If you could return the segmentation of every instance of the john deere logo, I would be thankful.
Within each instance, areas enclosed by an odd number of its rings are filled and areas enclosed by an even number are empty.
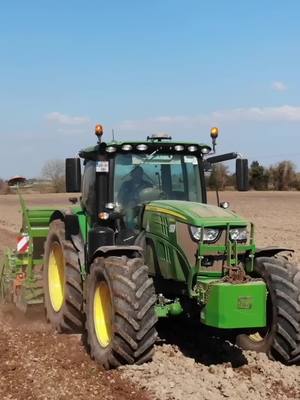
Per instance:
[[[238,308],[241,309],[251,309],[252,307],[253,298],[249,296],[245,297],[239,297],[238,300]]]

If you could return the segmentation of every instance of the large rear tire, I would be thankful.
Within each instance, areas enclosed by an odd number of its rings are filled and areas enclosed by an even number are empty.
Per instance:
[[[84,327],[83,298],[82,280],[77,252],[71,241],[65,240],[65,229],[64,222],[60,220],[56,220],[51,223],[45,246],[43,273],[44,297],[44,302],[46,314],[46,318],[59,333],[81,333]]]
[[[148,267],[144,265],[143,260],[139,258],[129,259],[125,257],[112,256],[107,258],[96,258],[93,263],[87,281],[86,326],[86,341],[92,358],[94,359],[106,369],[115,368],[125,364],[141,364],[152,359],[156,337],[155,325],[157,321],[154,308],[156,297],[152,280],[148,275]]]
[[[300,361],[300,269],[283,258],[271,257],[262,257],[256,259],[255,270],[256,274],[262,278],[266,283],[268,292],[267,307],[267,320],[268,324],[266,328],[249,335],[243,334],[236,337],[236,344],[243,349],[266,353],[272,359],[278,360],[288,364],[292,364]]]

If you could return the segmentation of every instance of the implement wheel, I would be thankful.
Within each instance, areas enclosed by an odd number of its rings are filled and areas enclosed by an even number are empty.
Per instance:
[[[269,358],[281,361],[287,364],[297,363],[300,359],[300,269],[283,258],[271,257],[262,257],[256,259],[255,271],[266,283],[268,292],[267,307],[267,327],[249,335],[243,334],[237,336],[236,344],[243,349],[267,353]]]
[[[86,328],[86,341],[92,358],[107,369],[114,368],[126,364],[141,364],[152,359],[156,334],[155,326],[157,319],[154,310],[156,298],[152,279],[148,275],[148,268],[140,258],[129,259],[125,257],[112,257],[105,258],[96,258],[93,263],[87,281]]]
[[[45,246],[43,277],[46,315],[47,319],[54,327],[58,332],[73,333],[77,333],[82,332],[84,319],[82,310],[83,298],[82,282],[77,251],[71,242],[65,239],[65,231],[64,222],[60,220],[56,220],[51,223]]]

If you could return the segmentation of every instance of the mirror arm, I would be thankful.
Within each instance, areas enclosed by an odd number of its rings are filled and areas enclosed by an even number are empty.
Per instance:
[[[221,162],[232,160],[237,158],[241,156],[239,153],[233,152],[232,153],[228,153],[216,156],[206,158],[204,161],[205,162],[212,164],[218,163]]]

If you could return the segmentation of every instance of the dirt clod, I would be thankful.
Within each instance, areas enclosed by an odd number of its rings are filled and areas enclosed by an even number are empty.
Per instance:
[[[208,400],[212,400],[229,398],[235,400],[246,399],[250,400],[265,399],[300,399],[300,372],[298,366],[283,366],[279,363],[270,361],[264,354],[258,354],[251,352],[244,352],[248,364],[238,368],[234,368],[222,363],[215,365],[207,366],[200,363],[196,363],[174,346],[168,345],[156,348],[154,359],[151,363],[140,366],[130,366],[123,369],[125,375],[142,387],[154,391],[157,399],[166,400],[172,399],[177,400],[185,399],[194,400],[201,398]],[[176,354],[171,358],[166,356],[168,351]]]

